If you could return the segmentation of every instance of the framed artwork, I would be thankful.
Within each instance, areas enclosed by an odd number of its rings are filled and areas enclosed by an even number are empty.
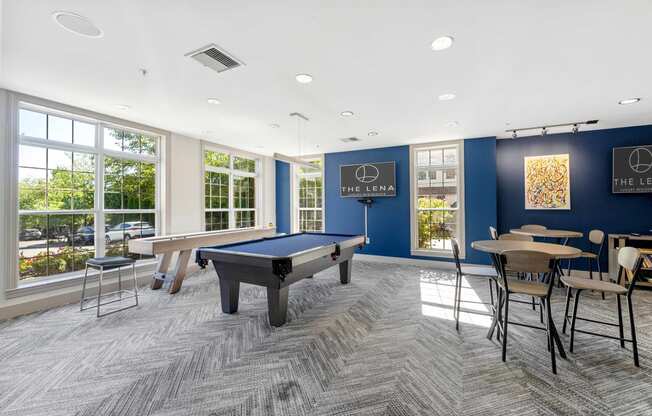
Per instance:
[[[558,155],[550,155],[530,157],[524,157],[524,164],[525,204],[525,209],[566,210],[570,210],[571,199],[570,196],[570,165],[569,154],[560,154]]]

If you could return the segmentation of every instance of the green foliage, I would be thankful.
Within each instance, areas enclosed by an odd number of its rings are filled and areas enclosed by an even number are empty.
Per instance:
[[[207,150],[204,154],[204,162],[206,166],[216,167],[220,167],[229,168],[230,166],[230,162],[229,155],[225,153],[211,151]]]
[[[432,198],[418,198],[418,209],[419,207],[417,222],[418,220],[418,239],[419,247],[424,248],[431,248],[432,240],[447,240],[453,237],[454,233],[449,224],[455,223],[455,217],[456,211],[452,210],[445,210],[449,208],[446,201],[442,199]],[[435,208],[438,210],[426,210]]]
[[[94,256],[94,251],[69,246],[63,248],[54,256],[44,256],[29,258],[21,256],[19,259],[19,266],[20,280],[25,279],[68,272],[76,270],[83,270],[85,267],[85,262]]]

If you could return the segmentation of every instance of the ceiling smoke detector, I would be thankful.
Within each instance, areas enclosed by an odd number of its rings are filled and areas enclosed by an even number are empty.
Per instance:
[[[214,44],[211,44],[191,52],[190,52],[185,55],[197,61],[203,65],[219,73],[245,65],[244,63],[228,53]]]

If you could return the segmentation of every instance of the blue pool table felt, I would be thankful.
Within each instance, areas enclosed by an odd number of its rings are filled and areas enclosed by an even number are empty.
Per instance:
[[[352,235],[330,234],[310,233],[304,233],[300,234],[293,234],[266,239],[225,245],[211,247],[210,248],[241,253],[246,253],[282,257],[286,257],[298,252],[347,240],[356,237]]]

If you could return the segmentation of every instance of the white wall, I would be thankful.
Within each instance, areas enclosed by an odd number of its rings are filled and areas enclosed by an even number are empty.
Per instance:
[[[11,169],[9,162],[11,152],[8,135],[7,117],[8,95],[6,90],[0,89],[0,305],[4,301],[6,284],[9,278],[8,274],[10,270],[8,254],[9,250],[8,244],[13,241],[9,234],[9,225],[7,219],[9,216],[5,211],[9,205],[7,187],[5,182],[9,175]]]
[[[201,174],[202,165],[201,142],[195,139],[172,133],[171,139],[170,153],[167,158],[170,164],[168,196],[170,217],[169,221],[170,227],[165,233],[172,234],[186,233],[202,231],[201,226],[201,218],[203,211],[201,197],[203,182]]]

